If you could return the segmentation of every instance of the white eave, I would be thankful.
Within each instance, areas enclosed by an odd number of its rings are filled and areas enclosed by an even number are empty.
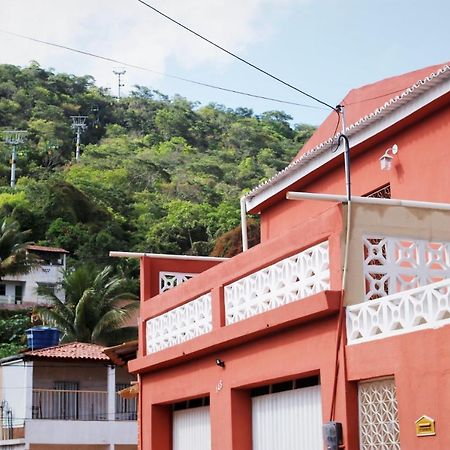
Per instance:
[[[350,146],[352,148],[387,129],[414,113],[435,100],[450,92],[450,65],[445,65],[436,72],[417,82],[402,93],[394,97],[375,110],[370,114],[363,117],[346,128],[346,134],[349,140]],[[258,206],[325,164],[341,156],[343,152],[342,145],[334,154],[329,151],[335,144],[337,134],[307,152],[273,177],[255,188],[245,196],[246,211],[258,211]]]

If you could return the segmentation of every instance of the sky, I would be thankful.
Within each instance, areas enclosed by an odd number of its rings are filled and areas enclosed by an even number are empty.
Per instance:
[[[450,2],[446,0],[369,0],[147,0],[150,4],[224,47],[280,78],[334,106],[343,98],[348,90],[385,78],[450,60]],[[170,95],[179,94],[200,104],[219,103],[231,108],[248,107],[258,114],[272,110],[282,110],[292,116],[294,122],[318,125],[330,113],[326,108],[247,66],[187,32],[135,0],[16,0],[0,0],[0,63],[24,66],[35,60],[44,68],[79,75],[92,75],[100,86],[110,88],[113,95],[117,95],[117,77],[112,73],[119,65],[5,34],[1,30],[17,33],[104,56],[157,71],[227,88],[310,106],[305,107],[252,98],[195,85],[147,71],[126,68],[123,91],[125,95],[136,85],[143,85]]]

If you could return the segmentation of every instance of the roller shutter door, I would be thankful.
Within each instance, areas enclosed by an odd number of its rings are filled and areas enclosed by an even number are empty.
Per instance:
[[[210,409],[208,405],[203,407],[191,408],[173,412],[173,450],[211,450],[211,438],[210,415]]]
[[[253,450],[323,450],[322,427],[322,414],[320,385],[308,387],[254,397],[252,399],[252,414]]]

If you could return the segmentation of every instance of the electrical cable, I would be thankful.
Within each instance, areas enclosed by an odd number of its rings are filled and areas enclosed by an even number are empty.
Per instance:
[[[314,96],[300,89],[276,76],[232,52],[228,50],[216,43],[171,17],[142,0],[136,0],[140,3],[172,22],[201,39],[247,65],[273,79],[288,87],[317,102],[333,110],[336,110],[336,108]]]
[[[340,112],[337,111],[338,118],[335,129],[331,137],[334,139],[335,136],[339,126],[341,120],[341,116]],[[340,145],[341,138],[338,136],[336,145],[335,147],[331,149],[331,153],[335,153],[339,147]],[[341,106],[339,105],[336,107],[338,108]]]
[[[0,29],[0,32],[17,37],[39,43],[66,50],[76,53],[110,62],[131,68],[148,72],[189,83],[222,91],[265,100],[307,108],[323,110],[327,110],[325,108],[313,105],[304,104],[250,93],[234,89],[224,87],[190,79],[158,71],[142,66],[129,63],[105,56],[100,55],[51,42],[9,31]]]
[[[344,106],[348,106],[361,103],[368,101],[377,99],[400,92],[403,92],[411,86],[406,86],[406,87],[393,91],[388,92],[372,97],[370,97],[356,101],[347,103],[345,101],[341,104]]]

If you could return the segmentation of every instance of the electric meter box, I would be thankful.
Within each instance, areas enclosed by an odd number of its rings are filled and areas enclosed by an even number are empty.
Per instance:
[[[328,450],[339,450],[342,446],[343,442],[342,433],[342,423],[331,421],[323,424],[323,433],[325,448]]]

